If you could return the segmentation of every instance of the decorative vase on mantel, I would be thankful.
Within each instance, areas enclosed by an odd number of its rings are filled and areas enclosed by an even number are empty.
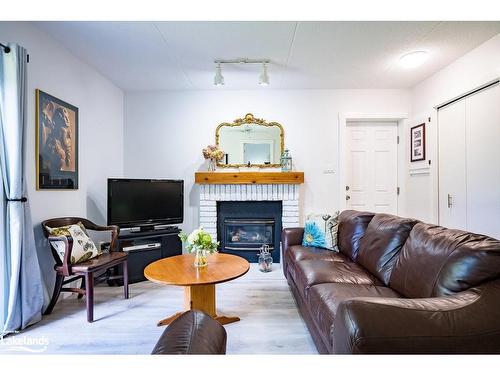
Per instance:
[[[216,169],[216,160],[212,158],[210,160],[209,158],[208,171],[210,172],[214,172]]]
[[[216,163],[218,160],[222,160],[225,154],[223,150],[222,150],[216,145],[209,145],[203,149],[202,153],[205,159],[209,160],[208,169],[209,172],[212,172],[216,170]]]

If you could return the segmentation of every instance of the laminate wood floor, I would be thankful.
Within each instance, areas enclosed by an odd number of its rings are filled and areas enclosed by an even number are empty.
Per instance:
[[[42,339],[48,345],[19,345],[40,350],[44,353],[61,354],[149,354],[165,328],[156,326],[157,321],[181,310],[183,305],[183,291],[181,287],[165,286],[146,281],[130,285],[130,300],[123,300],[123,288],[103,286],[96,287],[94,316],[96,321],[90,324],[86,322],[85,299],[77,300],[76,295],[60,300],[51,315],[44,316],[42,321],[18,334],[9,336],[15,338],[19,344]],[[251,264],[250,271],[242,277],[227,283],[217,285],[217,308],[219,313],[230,316],[237,315],[242,320],[225,326],[228,335],[227,346],[227,354],[313,354],[317,352],[305,325],[299,314],[293,298],[279,265],[275,264],[272,273],[259,273],[256,264]],[[12,350],[13,345],[0,345],[0,354],[29,353],[23,350]]]

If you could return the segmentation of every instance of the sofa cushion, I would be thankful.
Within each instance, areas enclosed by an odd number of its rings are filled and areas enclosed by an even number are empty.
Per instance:
[[[358,297],[385,297],[396,298],[401,296],[398,293],[387,287],[370,285],[360,285],[340,283],[326,283],[312,286],[309,291],[309,302],[310,312],[320,332],[323,336],[324,341],[333,344],[331,332],[337,309],[340,303],[347,300]]]
[[[286,253],[289,261],[293,261],[295,262],[303,260],[314,260],[312,259],[331,261],[350,261],[347,257],[342,254],[329,250],[313,247],[306,247],[299,245],[295,245],[290,247]]]
[[[381,285],[379,281],[367,271],[357,264],[352,262],[336,262],[320,260],[303,260],[296,263],[295,274],[295,284],[306,301],[307,300],[309,288],[314,285],[325,283],[341,283],[356,284]]]
[[[293,245],[295,246],[290,246],[284,254],[284,260],[286,267],[287,272],[292,276],[295,281],[296,275],[297,262],[303,260],[317,260],[332,261],[339,262],[350,261],[347,257],[340,253],[329,250],[312,247],[305,247],[301,245]]]
[[[338,243],[339,251],[349,257],[351,260],[356,261],[358,256],[360,240],[364,235],[367,227],[375,213],[347,210],[342,212],[339,216]]]
[[[485,236],[423,223],[417,223],[413,228],[394,265],[390,280],[389,286],[409,298],[419,298],[443,296],[459,292],[500,277],[500,241]]]
[[[376,214],[370,222],[366,230],[365,235],[361,238],[357,262],[381,280],[384,284],[388,285],[392,269],[400,251],[407,239],[412,228],[417,222],[417,220],[404,218],[387,214]]]

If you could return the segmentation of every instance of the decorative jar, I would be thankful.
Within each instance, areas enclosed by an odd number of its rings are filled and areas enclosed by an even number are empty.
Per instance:
[[[260,250],[258,258],[259,270],[262,272],[270,272],[272,271],[273,259],[270,253],[269,249],[269,245],[263,245]]]

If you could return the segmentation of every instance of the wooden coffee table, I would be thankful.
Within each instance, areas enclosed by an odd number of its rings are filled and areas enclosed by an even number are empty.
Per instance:
[[[216,312],[216,307],[215,284],[229,281],[237,278],[248,272],[249,268],[249,262],[243,258],[233,255],[218,253],[208,256],[208,266],[201,268],[194,267],[194,255],[180,255],[162,259],[149,264],[144,270],[144,274],[147,279],[154,282],[170,285],[184,286],[184,310],[199,310],[205,312],[222,324],[227,324],[241,320],[237,317],[218,316]],[[179,312],[158,322],[158,326],[167,325],[177,318],[183,312]]]

